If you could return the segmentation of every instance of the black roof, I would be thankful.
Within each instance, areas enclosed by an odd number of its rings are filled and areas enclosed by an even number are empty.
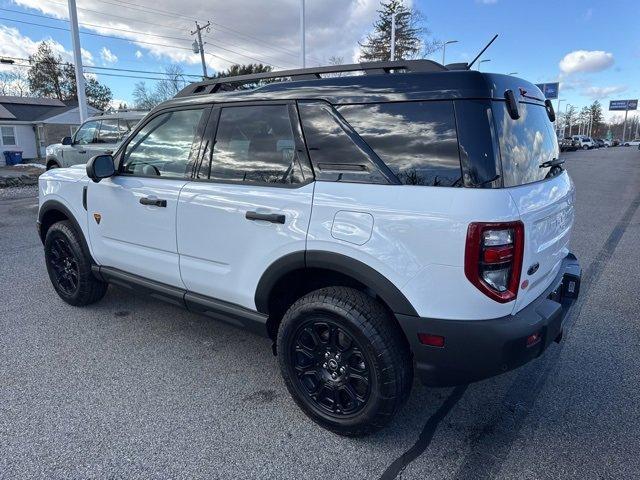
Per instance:
[[[403,69],[395,67],[401,62],[381,62],[359,67],[366,73],[361,75],[335,76],[321,76],[327,73],[340,72],[336,68],[349,67],[348,72],[356,70],[352,65],[267,73],[210,80],[195,83],[187,87],[173,99],[159,106],[163,108],[169,106],[225,102],[235,102],[263,100],[319,99],[335,104],[370,103],[392,101],[497,98],[504,99],[504,91],[511,88],[521,101],[544,102],[544,97],[538,88],[530,82],[512,76],[467,70],[450,69],[434,62],[422,60],[402,63],[414,67]],[[250,90],[223,91],[248,82],[262,81],[274,78],[289,77],[288,81],[275,81]]]
[[[77,100],[61,101],[57,99],[30,97],[22,97],[0,96],[0,120],[11,120],[31,122],[41,121],[77,108],[78,104]]]

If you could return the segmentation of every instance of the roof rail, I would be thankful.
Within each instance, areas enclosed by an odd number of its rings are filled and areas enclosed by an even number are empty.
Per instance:
[[[367,74],[387,74],[393,71],[416,72],[441,72],[449,70],[444,66],[431,60],[402,60],[398,61],[372,62],[308,68],[285,70],[218,78],[212,78],[199,82],[192,83],[177,93],[176,97],[183,97],[193,95],[211,94],[223,90],[234,90],[243,84],[255,82],[261,80],[280,79],[301,80],[320,79],[325,74],[330,74],[361,71]]]

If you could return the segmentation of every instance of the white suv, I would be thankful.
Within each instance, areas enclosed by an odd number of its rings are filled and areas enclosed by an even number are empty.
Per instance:
[[[123,111],[119,112],[107,113],[90,118],[81,125],[72,137],[64,137],[60,143],[46,146],[46,169],[66,167],[77,164],[86,164],[89,159],[98,154],[110,154],[114,152],[122,141],[144,116],[147,112],[133,111]]]
[[[573,139],[578,142],[579,146],[579,148],[586,150],[594,148],[596,146],[595,143],[592,138],[587,136],[581,135],[575,135],[574,134]]]
[[[193,85],[149,114],[113,155],[97,155],[83,168],[49,171],[40,177],[39,229],[51,281],[60,298],[72,305],[88,305],[101,299],[112,282],[272,338],[287,387],[300,407],[319,424],[343,435],[363,435],[385,425],[408,397],[415,372],[428,385],[455,385],[489,377],[527,363],[560,338],[567,309],[579,293],[581,270],[568,246],[574,218],[574,187],[560,160],[552,123],[554,109],[533,84],[510,76],[451,70],[428,60],[329,67],[211,80]],[[253,90],[233,88],[271,78],[291,77]],[[326,73],[365,70],[368,75],[320,77]]]

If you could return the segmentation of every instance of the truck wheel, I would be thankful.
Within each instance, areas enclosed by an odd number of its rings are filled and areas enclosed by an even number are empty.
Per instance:
[[[587,145],[583,145],[583,147],[581,147],[585,150],[588,150],[589,148],[589,146]]]
[[[59,168],[61,167],[55,162],[51,162],[47,165],[46,169],[47,171],[52,169]]]
[[[52,225],[47,232],[45,239],[45,257],[48,274],[56,292],[66,303],[76,306],[84,306],[100,300],[106,293],[108,284],[95,278],[91,270],[91,260],[81,246],[79,234],[69,221],[61,221]]]
[[[314,291],[296,301],[285,314],[278,333],[277,346],[280,368],[288,390],[300,408],[316,423],[340,435],[361,436],[374,432],[387,424],[408,398],[413,380],[412,360],[408,346],[402,332],[385,308],[376,300],[356,289],[340,287],[330,287]]]

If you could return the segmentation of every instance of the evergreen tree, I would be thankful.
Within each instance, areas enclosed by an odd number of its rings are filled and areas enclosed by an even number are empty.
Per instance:
[[[73,65],[63,62],[62,57],[54,54],[53,50],[47,42],[42,42],[35,53],[29,57],[30,66],[27,76],[29,88],[33,95],[54,98],[64,101],[77,99],[76,79]],[[112,98],[112,92],[107,86],[100,84],[96,77],[85,78],[85,88],[88,104],[100,110],[106,109]]]
[[[396,16],[395,49],[395,56],[396,60],[405,59],[413,59],[426,56],[439,48],[438,42],[425,40],[431,34],[423,25],[423,18],[420,12],[413,9],[409,9],[404,5],[403,0],[383,0],[378,11],[379,17],[373,26],[374,30],[369,34],[364,42],[359,42],[361,50],[360,62],[375,61],[389,61],[391,50],[391,15],[395,13],[406,13],[408,15]]]
[[[602,137],[607,132],[603,123],[603,119],[602,106],[599,101],[596,100],[588,107],[591,114],[592,122],[592,135],[598,138]]]

